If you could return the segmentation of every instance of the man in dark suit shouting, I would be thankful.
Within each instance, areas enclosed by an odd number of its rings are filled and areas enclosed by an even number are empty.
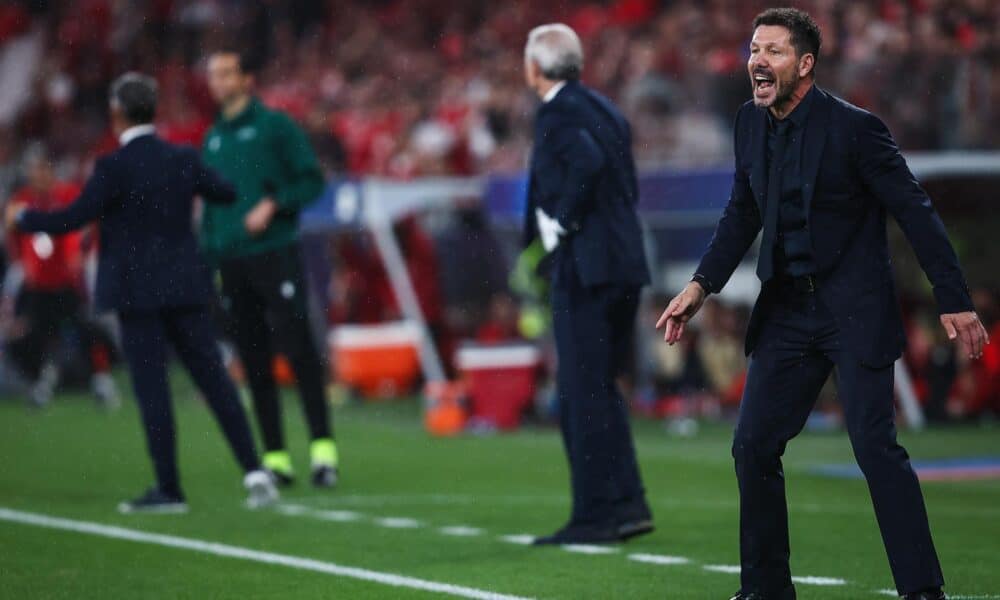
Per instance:
[[[579,82],[584,60],[580,41],[570,27],[560,24],[537,27],[530,33],[525,53],[526,81],[544,102],[537,112],[526,216],[526,244],[538,237],[551,255],[553,320],[559,358],[558,391],[561,430],[571,471],[573,511],[569,523],[552,535],[536,539],[536,545],[614,542],[652,531],[653,527],[633,448],[626,405],[615,383],[629,354],[641,287],[650,281],[635,207],[638,193],[629,125],[614,105]]]
[[[112,125],[122,148],[100,159],[81,194],[69,207],[53,212],[41,212],[14,205],[7,208],[7,223],[27,232],[66,233],[97,219],[100,244],[96,294],[97,309],[116,311],[121,324],[123,345],[158,484],[143,495],[118,507],[123,512],[183,512],[187,510],[176,467],[176,442],[167,375],[167,346],[172,346],[206,399],[245,474],[248,507],[256,508],[273,502],[278,496],[269,474],[261,468],[248,423],[234,386],[224,369],[208,308],[213,291],[208,266],[202,257],[192,227],[192,207],[196,194],[211,202],[234,202],[235,190],[203,165],[196,150],[169,145],[155,135],[156,82],[149,77],[129,72],[112,84],[110,103]]]
[[[740,496],[741,589],[736,600],[795,598],[790,576],[787,514],[781,458],[787,442],[801,430],[820,390],[834,366],[854,455],[866,478],[898,592],[908,600],[944,599],[942,574],[933,545],[920,487],[905,450],[895,440],[892,366],[904,347],[904,333],[894,288],[886,232],[887,212],[898,221],[933,286],[945,331],[971,357],[978,357],[988,338],[973,309],[965,281],[942,222],[908,168],[886,126],[878,118],[827,93],[813,84],[821,37],[811,16],[796,9],[769,9],[754,20],[748,67],[754,98],[741,107],[735,122],[735,178],[729,202],[692,282],[669,304],[657,326],[665,326],[665,341],[675,343],[708,294],[721,290],[759,233],[763,230],[757,273],[763,286],[748,327],[746,350],[751,360],[733,445]]]

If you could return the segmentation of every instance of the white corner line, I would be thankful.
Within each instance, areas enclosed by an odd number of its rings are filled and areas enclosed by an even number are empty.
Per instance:
[[[634,554],[629,554],[627,558],[632,561],[660,565],[685,565],[691,563],[690,559],[684,557],[637,553]]]
[[[296,556],[274,553],[214,542],[155,533],[92,522],[67,519],[9,509],[0,507],[0,520],[15,523],[154,545],[186,550],[216,556],[238,559],[349,578],[393,587],[419,590],[478,600],[531,600],[525,597],[510,595],[484,590],[344,565]]]

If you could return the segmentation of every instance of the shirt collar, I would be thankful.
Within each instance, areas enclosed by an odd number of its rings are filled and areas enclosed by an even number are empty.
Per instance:
[[[145,124],[137,125],[128,128],[121,133],[119,137],[120,146],[125,146],[137,138],[148,135],[154,134],[156,130],[154,125],[149,123]]]
[[[254,113],[259,103],[258,99],[256,97],[252,96],[244,109],[239,113],[230,118],[227,118],[220,113],[219,116],[218,121],[225,126],[234,128],[240,126],[250,119],[252,114]]]
[[[794,127],[799,128],[803,126],[808,115],[812,100],[815,94],[815,85],[812,85],[798,105],[793,110],[783,121],[789,121]],[[780,120],[774,118],[773,114],[769,111],[767,111],[772,127]]]
[[[559,81],[552,86],[545,94],[542,99],[543,103],[547,103],[554,99],[559,92],[565,87],[567,81]]]

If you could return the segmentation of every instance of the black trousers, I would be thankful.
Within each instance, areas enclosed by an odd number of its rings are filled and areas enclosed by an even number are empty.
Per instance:
[[[299,246],[294,244],[267,253],[227,260],[221,264],[223,288],[223,306],[231,316],[233,333],[239,354],[245,368],[265,449],[269,451],[285,449],[278,390],[271,368],[276,347],[285,353],[292,366],[312,439],[331,437],[330,415],[325,392],[325,370],[309,324],[307,283],[304,276]]]
[[[111,350],[98,326],[84,317],[80,292],[72,288],[48,290],[25,288],[20,293],[17,302],[18,313],[24,317],[28,326],[27,333],[10,344],[10,351],[15,360],[31,379],[36,379],[45,360],[50,356],[64,324],[69,324],[78,333],[83,351],[87,352],[88,362],[93,372],[106,369]],[[104,353],[104,364],[97,364],[95,353],[99,350]]]
[[[777,295],[781,298],[762,326],[760,337],[752,356],[732,448],[740,492],[740,542],[743,592],[758,592],[769,598],[791,585],[786,497],[781,459],[787,442],[801,431],[820,391],[834,366],[845,422],[856,459],[866,479],[898,592],[908,593],[943,585],[943,578],[930,533],[927,515],[919,484],[905,449],[897,443],[894,421],[893,366],[869,369],[841,347],[839,330],[831,314],[814,293],[782,289]]]
[[[615,380],[623,371],[631,350],[639,298],[639,287],[612,285],[584,288],[574,275],[562,279],[552,290],[553,317],[559,364],[557,377],[560,423],[566,454],[570,465],[573,505],[570,525],[602,527],[650,517],[633,445],[626,405]]]
[[[212,319],[207,305],[177,308],[166,308],[154,311],[124,312],[119,314],[122,332],[122,345],[129,369],[159,487],[165,492],[182,497],[176,460],[176,437],[167,370],[168,346],[172,347],[198,387],[222,430],[238,462],[245,472],[257,469],[260,465],[249,424],[235,388],[225,369],[218,346]]]

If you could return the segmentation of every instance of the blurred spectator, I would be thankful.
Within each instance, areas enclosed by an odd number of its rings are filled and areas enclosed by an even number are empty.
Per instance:
[[[9,233],[8,245],[10,256],[20,264],[24,279],[17,300],[17,313],[22,326],[15,328],[7,346],[10,355],[33,383],[30,396],[35,405],[44,406],[50,401],[61,374],[60,357],[68,352],[57,352],[65,327],[70,326],[80,341],[79,348],[89,369],[92,389],[99,402],[106,408],[116,408],[119,402],[116,386],[110,374],[112,351],[106,335],[95,324],[84,318],[85,307],[84,272],[84,237],[93,231],[78,231],[60,235]],[[78,186],[58,180],[43,148],[36,144],[28,148],[25,159],[26,184],[14,194],[10,201],[38,210],[47,211],[61,209],[73,202],[81,190]]]
[[[489,303],[489,312],[483,323],[479,326],[476,336],[477,341],[483,343],[498,343],[516,340],[520,338],[518,323],[519,312],[517,304],[513,297],[506,293],[497,293]]]

